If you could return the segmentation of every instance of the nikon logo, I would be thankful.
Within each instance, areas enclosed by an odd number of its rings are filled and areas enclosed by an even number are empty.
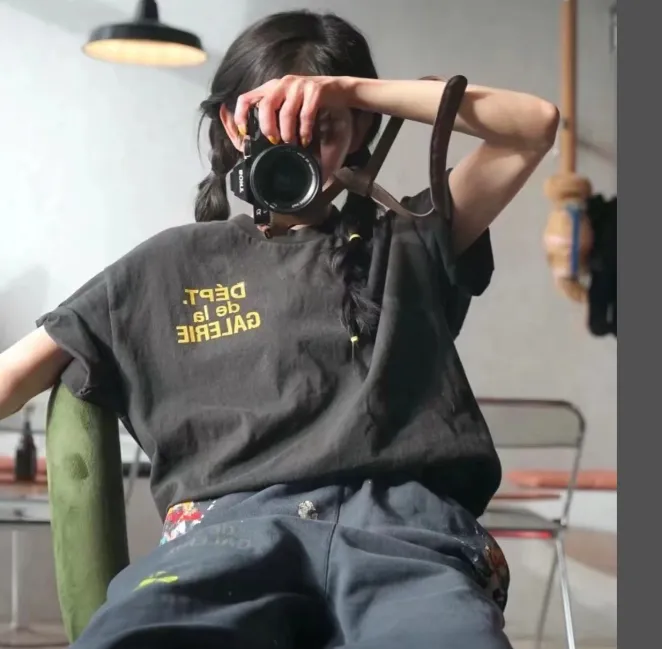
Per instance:
[[[239,188],[239,192],[243,193],[244,191],[244,171],[240,168],[238,175]]]

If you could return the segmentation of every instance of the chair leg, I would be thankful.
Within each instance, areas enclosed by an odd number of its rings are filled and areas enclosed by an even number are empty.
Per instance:
[[[544,630],[550,605],[552,588],[558,565],[558,552],[555,550],[552,564],[547,582],[541,611],[538,623],[535,639],[535,645],[536,649],[541,649],[543,640]]]
[[[559,535],[556,539],[556,553],[558,559],[564,614],[568,649],[576,649],[570,597],[570,591],[565,551],[562,537]]]
[[[138,476],[142,451],[140,447],[136,445],[134,459],[131,465],[128,479],[125,490],[125,508],[127,510],[133,493]]]

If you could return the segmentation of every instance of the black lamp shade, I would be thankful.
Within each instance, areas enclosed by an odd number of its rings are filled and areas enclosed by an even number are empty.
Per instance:
[[[168,26],[158,21],[158,17],[146,16],[139,11],[135,21],[124,23],[101,26],[93,31],[88,41],[83,48],[84,53],[93,58],[115,63],[163,67],[179,67],[199,65],[205,62],[207,57],[199,38],[192,33]],[[143,7],[150,4],[155,7],[155,3],[142,3]]]

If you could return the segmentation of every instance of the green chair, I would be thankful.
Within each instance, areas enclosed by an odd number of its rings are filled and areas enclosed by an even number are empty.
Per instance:
[[[92,616],[105,600],[108,585],[114,576],[129,564],[129,558],[121,457],[118,424],[116,417],[100,408],[77,399],[62,383],[52,389],[48,410],[46,448],[48,484],[51,507],[51,525],[58,596],[65,630],[72,643],[87,625]]]

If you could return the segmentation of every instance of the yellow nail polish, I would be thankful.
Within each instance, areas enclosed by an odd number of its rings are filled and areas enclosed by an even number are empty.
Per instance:
[[[274,145],[278,144],[279,140],[278,138],[271,136],[269,136],[268,139],[271,144]]]
[[[303,148],[307,148],[308,147],[310,143],[308,138],[307,137],[303,137],[301,140],[301,145]]]
[[[245,137],[247,134],[246,130],[244,126],[238,126],[238,132],[241,137]]]

